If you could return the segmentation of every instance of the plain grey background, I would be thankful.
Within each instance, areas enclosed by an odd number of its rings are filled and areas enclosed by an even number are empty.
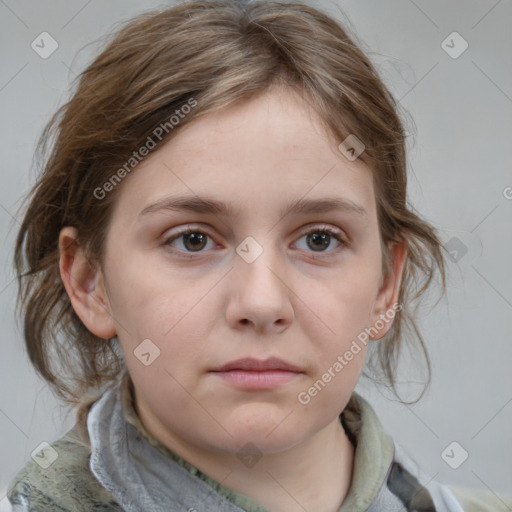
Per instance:
[[[375,62],[386,84],[414,120],[415,128],[405,119],[415,136],[409,147],[409,188],[412,205],[438,229],[452,258],[448,257],[448,297],[432,309],[424,306],[420,324],[432,359],[433,373],[431,389],[419,403],[409,406],[400,404],[383,389],[361,380],[356,389],[372,403],[384,426],[430,476],[442,482],[512,494],[512,266],[511,216],[512,212],[511,134],[512,4],[506,0],[455,1],[355,0],[317,3],[337,17],[340,6],[370,58]],[[30,366],[14,314],[16,287],[11,261],[18,221],[16,210],[36,179],[31,164],[36,141],[49,116],[66,100],[69,83],[94,53],[94,44],[76,56],[80,49],[112,29],[113,24],[151,8],[172,4],[164,2],[121,0],[28,1],[0,0],[1,73],[0,77],[1,136],[0,236],[1,240],[0,307],[1,320],[0,397],[0,511],[8,510],[5,494],[8,484],[42,441],[53,441],[73,425],[73,417],[62,408]],[[30,46],[42,32],[47,32],[59,43],[56,51],[44,60]],[[422,380],[415,368],[405,356],[401,376],[404,382]],[[467,451],[468,457],[457,469],[450,467],[463,459]],[[420,389],[410,384],[403,389]]]

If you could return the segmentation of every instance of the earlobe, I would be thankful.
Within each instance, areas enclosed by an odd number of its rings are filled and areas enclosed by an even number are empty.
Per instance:
[[[391,261],[391,270],[387,275],[383,276],[382,282],[377,296],[375,302],[372,314],[372,320],[374,327],[373,332],[378,331],[378,333],[369,337],[375,341],[380,339],[385,336],[392,326],[394,317],[397,311],[401,310],[403,306],[398,303],[399,299],[402,280],[407,254],[407,239],[399,243],[396,243],[389,248],[389,252]]]
[[[115,324],[113,320],[101,270],[98,265],[93,265],[86,256],[84,250],[79,243],[77,230],[73,227],[64,227],[61,231],[59,237],[60,274],[70,300],[76,313],[87,328],[96,336],[106,339],[113,338],[116,334]]]

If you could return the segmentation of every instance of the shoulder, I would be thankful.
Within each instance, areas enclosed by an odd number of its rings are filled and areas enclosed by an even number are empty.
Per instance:
[[[463,508],[464,512],[510,512],[512,509],[512,497],[490,491],[479,490],[475,490],[463,487],[445,484],[459,502]]]
[[[89,466],[90,448],[88,444],[80,434],[76,424],[75,427],[69,431],[62,437],[52,443],[43,445],[16,475],[7,488],[7,496],[14,509],[22,511],[35,510],[39,512],[78,512],[95,510],[110,511],[118,511],[122,510],[107,490],[102,487],[92,473]]]
[[[512,512],[512,497],[486,490],[476,490],[462,486],[443,483],[429,477],[420,467],[415,458],[394,440],[395,451],[393,465],[388,480],[388,486],[393,493],[402,499],[404,503],[411,499],[410,505],[419,505],[413,510],[436,510],[440,512]],[[420,484],[421,480],[427,482],[424,487]],[[430,509],[424,504],[431,505]],[[423,493],[423,489],[429,493]]]

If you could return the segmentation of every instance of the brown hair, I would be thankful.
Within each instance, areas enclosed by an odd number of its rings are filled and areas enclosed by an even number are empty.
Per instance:
[[[304,3],[266,0],[245,3],[238,0],[193,0],[170,8],[143,13],[110,34],[104,49],[75,80],[71,98],[54,114],[41,135],[36,153],[43,171],[33,189],[16,242],[15,259],[19,287],[18,304],[22,311],[24,337],[32,365],[64,402],[77,405],[91,400],[98,390],[115,381],[126,368],[118,343],[96,337],[86,328],[75,313],[59,274],[58,232],[65,226],[74,226],[91,262],[101,263],[109,217],[121,186],[113,187],[98,200],[98,192],[130,158],[134,150],[144,145],[157,126],[167,123],[160,145],[192,120],[281,84],[302,93],[317,111],[326,128],[340,143],[351,133],[364,142],[365,151],[358,157],[373,170],[385,272],[389,270],[388,244],[406,239],[409,247],[399,298],[402,309],[397,311],[392,328],[380,342],[368,365],[376,376],[379,369],[395,391],[395,371],[403,343],[415,338],[424,354],[428,371],[428,387],[431,375],[429,356],[411,310],[412,303],[428,289],[438,268],[445,291],[445,270],[441,245],[434,228],[418,216],[408,204],[406,194],[407,177],[404,128],[397,112],[400,108],[353,37],[330,16]],[[197,104],[172,130],[169,126],[169,117],[193,98]]]

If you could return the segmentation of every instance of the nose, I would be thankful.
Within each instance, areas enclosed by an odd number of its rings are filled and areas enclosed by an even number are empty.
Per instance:
[[[286,329],[292,322],[294,315],[292,300],[293,292],[288,281],[284,263],[276,249],[271,249],[270,244],[255,246],[254,241],[245,246],[241,244],[234,260],[234,267],[230,274],[230,293],[226,313],[228,321],[234,329],[252,329],[259,334],[279,333]],[[243,253],[244,248],[250,250]]]

